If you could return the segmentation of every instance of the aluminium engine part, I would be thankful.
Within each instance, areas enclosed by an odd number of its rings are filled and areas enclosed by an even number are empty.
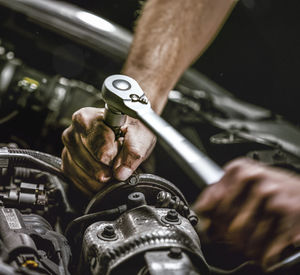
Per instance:
[[[170,265],[164,266],[164,273],[175,269],[179,272],[182,268],[195,274],[208,274],[208,268],[201,251],[200,241],[194,227],[197,223],[197,218],[190,209],[188,204],[182,193],[170,182],[157,176],[149,174],[134,174],[127,181],[111,183],[94,197],[86,208],[85,215],[77,219],[78,223],[72,224],[73,230],[69,228],[67,236],[69,240],[77,240],[77,243],[71,242],[72,247],[79,248],[82,239],[81,255],[74,254],[74,259],[80,259],[80,267],[78,273],[93,274],[149,274],[151,273],[138,273],[155,268],[155,258],[158,265],[159,254],[170,255],[169,261]],[[178,259],[171,253],[174,249],[180,251]],[[151,274],[157,274],[153,269]],[[188,273],[179,273],[177,274],[190,274]]]
[[[159,264],[163,264],[159,260],[162,252],[166,257],[166,261],[161,272],[165,272],[165,274],[191,274],[208,274],[208,267],[203,257],[199,238],[189,219],[182,216],[174,209],[164,208],[160,208],[147,204],[147,196],[140,192],[133,192],[128,195],[126,204],[127,210],[116,219],[100,221],[94,223],[87,228],[83,236],[81,256],[81,261],[79,273],[92,274],[141,274],[142,270],[149,270],[150,273],[144,274],[159,274],[153,269]]]
[[[207,269],[200,248],[200,244],[198,236],[188,220],[178,214],[178,221],[171,215],[175,221],[167,220],[169,209],[160,209],[144,205],[125,212],[117,220],[108,222],[96,222],[87,229],[84,235],[82,247],[83,247],[82,254],[84,262],[89,264],[91,274],[109,274],[115,269],[124,271],[128,269],[136,272],[145,267],[144,261],[140,259],[145,252],[150,251],[159,251],[163,250],[168,252],[173,247],[179,248],[192,256],[197,267],[201,266],[200,269],[203,273],[198,274],[207,274]],[[132,261],[136,262],[136,266],[132,268]],[[166,266],[164,272],[169,272]]]

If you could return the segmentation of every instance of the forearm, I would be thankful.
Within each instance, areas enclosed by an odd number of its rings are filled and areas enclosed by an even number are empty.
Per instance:
[[[168,93],[174,86],[185,69],[203,52],[215,35],[227,15],[236,1],[234,0],[148,0],[143,9],[142,15],[138,21],[134,39],[128,58],[123,70],[123,73],[135,78],[140,84],[145,91],[151,102],[153,109],[160,114],[167,100]]]

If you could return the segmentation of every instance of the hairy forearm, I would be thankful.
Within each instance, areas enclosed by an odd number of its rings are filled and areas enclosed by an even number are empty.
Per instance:
[[[148,0],[143,8],[142,15],[138,21],[132,46],[123,70],[123,73],[135,78],[140,84],[145,91],[151,102],[153,109],[160,114],[166,102],[168,93],[174,86],[185,69],[205,50],[216,34],[226,16],[231,9],[236,0]]]

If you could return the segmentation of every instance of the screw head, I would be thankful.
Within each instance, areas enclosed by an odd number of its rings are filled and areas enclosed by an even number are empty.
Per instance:
[[[130,194],[129,194],[127,203],[128,209],[130,209],[141,206],[146,204],[146,202],[144,194],[140,192],[134,192]]]
[[[173,222],[178,222],[179,220],[177,211],[173,209],[172,209],[168,211],[166,217],[164,218],[168,221]]]
[[[188,217],[188,219],[190,222],[192,226],[196,226],[198,222],[198,217],[194,215],[192,215]]]
[[[127,181],[129,185],[136,185],[139,181],[139,179],[137,175],[132,175]]]
[[[110,225],[106,225],[108,226],[105,226],[101,234],[101,235],[103,238],[112,239],[116,237],[116,235],[114,227]]]

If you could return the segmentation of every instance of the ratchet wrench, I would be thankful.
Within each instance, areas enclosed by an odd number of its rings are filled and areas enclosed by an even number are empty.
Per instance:
[[[106,103],[106,109],[104,117],[106,124],[112,127],[117,135],[121,131],[118,129],[122,126],[126,119],[126,114],[143,122],[160,140],[162,145],[170,154],[177,163],[191,178],[196,185],[202,189],[206,186],[214,183],[220,180],[224,173],[222,169],[213,161],[200,151],[191,143],[170,125],[154,112],[151,107],[150,103],[140,86],[134,79],[124,75],[113,75],[106,78],[103,84],[102,91],[102,96]]]

